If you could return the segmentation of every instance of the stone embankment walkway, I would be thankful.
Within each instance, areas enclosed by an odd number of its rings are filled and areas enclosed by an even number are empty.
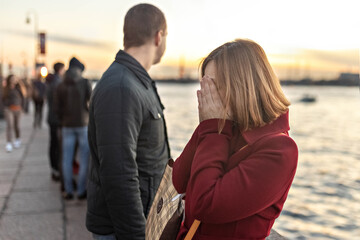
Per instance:
[[[43,128],[39,129],[33,130],[32,125],[33,121],[32,114],[27,115],[23,114],[21,121],[22,146],[10,153],[5,152],[5,125],[2,121],[0,125],[0,240],[80,240],[91,239],[91,234],[86,230],[85,223],[86,201],[82,201],[74,200],[65,202],[61,196],[59,183],[51,181],[48,155],[49,137],[48,126],[43,123]]]

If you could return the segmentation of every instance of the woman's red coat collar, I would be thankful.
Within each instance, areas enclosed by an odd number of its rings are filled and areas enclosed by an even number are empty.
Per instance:
[[[275,134],[284,133],[288,132],[290,130],[289,123],[289,112],[286,112],[286,113],[277,118],[275,121],[262,127],[257,128],[243,132],[242,131],[242,135],[249,146],[250,145],[251,145],[260,139],[266,136]]]

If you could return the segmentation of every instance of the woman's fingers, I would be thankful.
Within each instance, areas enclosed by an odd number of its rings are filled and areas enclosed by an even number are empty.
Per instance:
[[[198,90],[197,91],[198,104],[199,108],[201,108],[203,104],[202,103],[202,99],[201,92],[202,91]]]
[[[211,80],[210,79],[209,86],[210,84],[210,89],[213,101],[216,106],[221,107],[219,106],[223,107],[223,104],[218,91],[216,87],[214,82]]]
[[[219,93],[213,80],[208,78],[207,83],[208,84],[211,97],[212,102],[216,108],[222,108],[223,106],[222,101],[220,97]]]
[[[214,94],[214,96],[218,95],[218,91],[213,80],[211,79],[209,79],[208,83],[209,81],[210,90],[213,96]]]
[[[207,92],[206,87],[206,81],[204,77],[203,80],[201,82],[200,97],[202,101],[202,105],[203,107],[205,106],[207,107],[209,103],[208,98],[209,93]]]
[[[200,83],[201,89],[199,90],[200,92],[200,97],[202,101],[202,103],[206,103],[205,102],[204,96],[206,95],[204,91],[206,90],[204,90],[205,86],[205,84],[204,77]]]
[[[203,81],[202,80],[204,93],[206,95],[210,94],[210,89],[208,83],[209,79],[208,76],[204,76]]]
[[[204,110],[203,97],[201,91],[202,90],[198,90],[197,92],[198,104],[199,122],[202,122],[206,116],[204,116]]]
[[[203,88],[204,80],[204,77],[200,82],[200,90],[204,89]]]
[[[204,94],[205,94],[204,98],[208,104],[214,105],[215,104],[213,98],[210,86],[210,84],[209,84],[211,80],[209,78],[205,78],[204,81],[203,86],[204,84]]]
[[[199,106],[199,115],[200,119],[204,120],[212,118],[221,118],[224,110],[224,107],[220,97],[219,93],[213,80],[208,77],[209,76],[204,76],[200,84],[201,85],[201,89],[197,91],[197,94]]]
[[[208,81],[209,89],[213,97],[218,97],[218,91],[215,85],[215,84],[212,79],[209,79]]]

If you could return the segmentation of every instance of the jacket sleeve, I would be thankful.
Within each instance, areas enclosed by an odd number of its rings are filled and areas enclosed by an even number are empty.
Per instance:
[[[141,240],[145,239],[145,218],[140,193],[138,169],[136,160],[137,146],[137,142],[143,119],[142,111],[142,105],[138,97],[132,90],[127,88],[115,87],[98,97],[102,101],[94,102],[94,114],[96,134],[96,144],[98,148],[99,166],[99,176],[102,189],[117,239],[124,239]]]
[[[189,142],[188,142],[180,156],[178,157],[174,163],[173,167],[173,171],[172,178],[173,184],[178,193],[185,193],[189,178],[190,178],[190,174],[192,162],[194,157],[197,145],[198,133],[198,128],[196,128]]]
[[[227,122],[222,133],[218,135],[217,128],[218,124],[216,119],[211,119],[201,123],[199,127],[199,142],[193,162],[192,166],[190,183],[192,187],[191,198],[192,205],[190,209],[196,219],[209,223],[216,224],[220,224],[239,220],[255,214],[265,209],[273,204],[281,198],[291,183],[294,176],[297,162],[297,147],[293,140],[286,136],[280,136],[272,137],[271,141],[267,140],[254,146],[253,153],[247,158],[241,161],[236,167],[226,173],[224,167],[230,155],[230,140],[232,136],[231,123]]]

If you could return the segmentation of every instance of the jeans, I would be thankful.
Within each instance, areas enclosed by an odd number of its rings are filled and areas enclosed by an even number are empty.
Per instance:
[[[83,195],[86,191],[86,186],[88,167],[90,153],[89,149],[87,133],[87,127],[73,127],[69,128],[66,127],[62,128],[63,158],[62,166],[65,189],[66,193],[73,194],[73,185],[72,181],[73,177],[73,158],[76,140],[79,144],[79,161],[80,169],[79,167],[78,186],[78,195]]]
[[[93,239],[96,240],[116,240],[116,238],[115,234],[103,235],[101,235],[93,234]]]

